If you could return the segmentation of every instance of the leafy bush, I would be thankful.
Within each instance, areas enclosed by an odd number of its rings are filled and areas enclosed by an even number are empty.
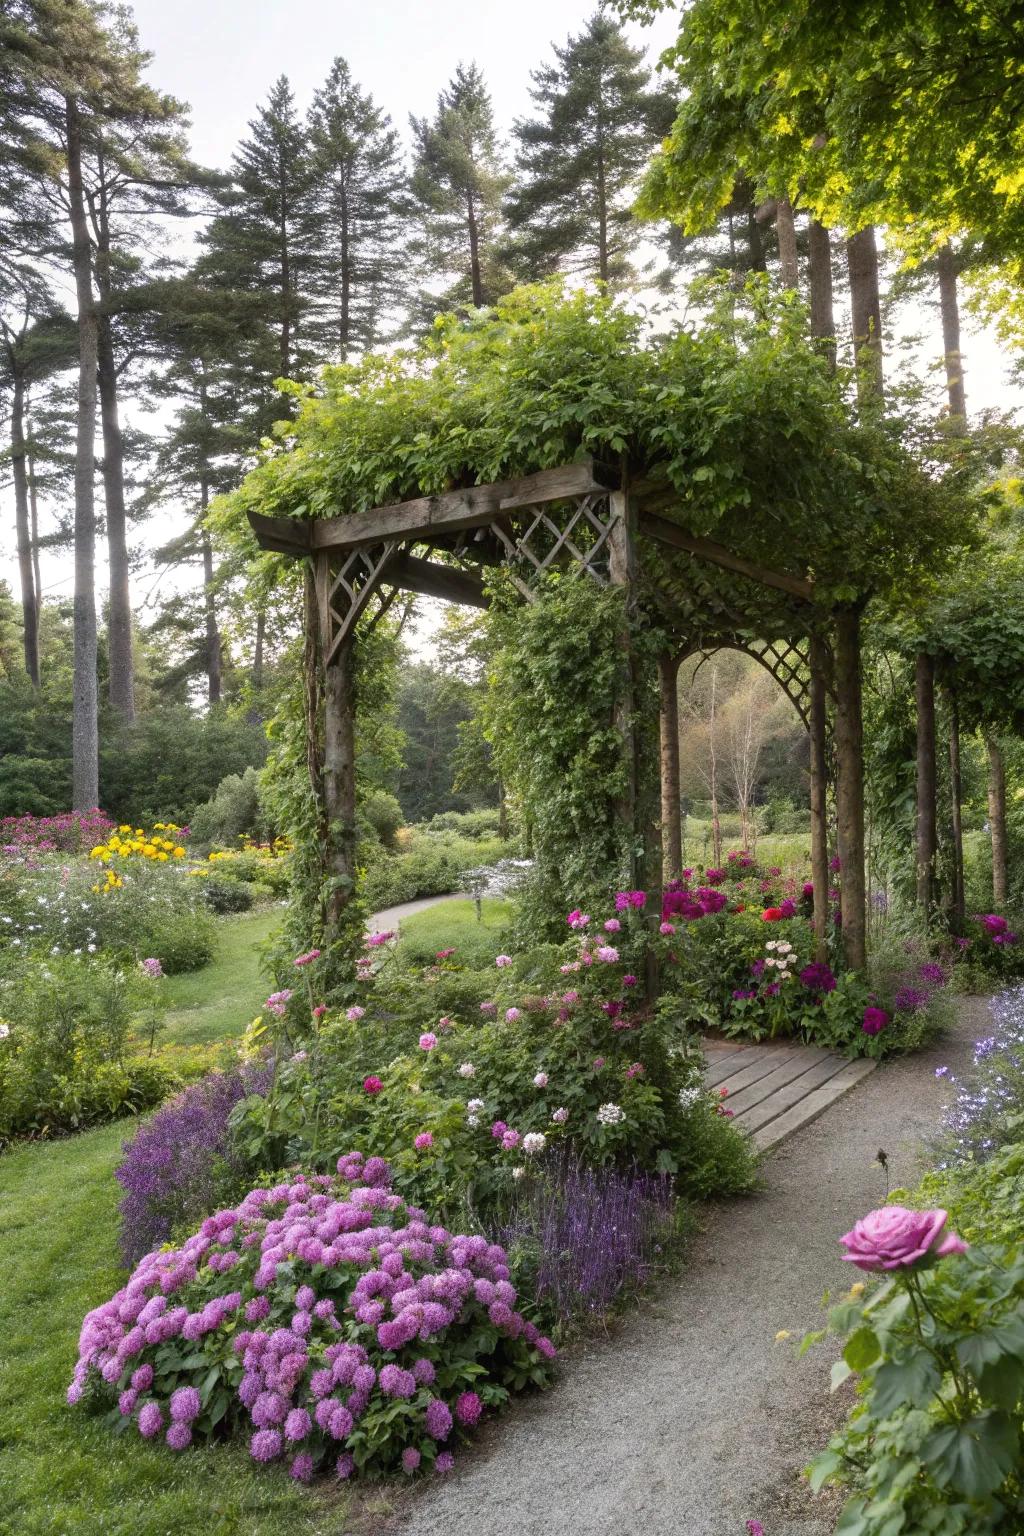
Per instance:
[[[292,1476],[305,1481],[320,1467],[332,1464],[338,1475],[451,1467],[450,1444],[463,1437],[487,1409],[500,1407],[514,1390],[547,1384],[554,1347],[517,1310],[505,1251],[481,1237],[454,1236],[390,1192],[387,1164],[352,1153],[338,1160],[338,1177],[303,1178],[249,1192],[238,1207],[213,1214],[182,1246],[147,1254],[123,1289],[85,1318],[69,1401],[108,1406],[110,1421],[133,1421],[146,1439],[162,1433],[173,1451],[224,1433],[248,1434],[251,1456],[261,1463],[288,1457]]]
[[[1024,1114],[1024,988],[1018,986],[1001,994],[992,1003],[993,1031],[975,1044],[971,1066],[962,1079],[950,1076],[945,1068],[939,1068],[939,1075],[948,1076],[956,1092],[944,1119],[944,1132],[940,1146],[941,1162],[955,1169],[968,1163],[985,1161],[1007,1143],[1022,1139],[1021,1119]]]
[[[110,962],[65,956],[20,965],[11,977],[0,982],[0,1142],[16,1135],[47,1135],[78,1130],[92,1124],[148,1108],[166,1096],[175,1082],[167,1069],[155,1061],[133,1059],[129,1044],[130,1030],[143,996],[138,982]]]
[[[424,897],[455,892],[460,888],[460,877],[464,871],[501,855],[507,850],[500,841],[472,840],[451,834],[429,835],[416,832],[399,853],[390,854],[375,843],[363,844],[361,855],[364,871],[361,893],[370,911],[380,910]]]
[[[143,928],[139,936],[139,948],[147,954],[159,959],[165,973],[171,975],[198,970],[207,964],[213,956],[216,938],[216,930],[213,917],[198,907],[163,913],[158,920],[151,920],[151,926]]]
[[[232,1107],[245,1096],[265,1093],[270,1081],[270,1069],[254,1065],[206,1076],[166,1103],[124,1145],[124,1157],[115,1174],[126,1193],[120,1204],[122,1256],[126,1265],[136,1263],[143,1255],[169,1239],[175,1231],[238,1194],[245,1168],[228,1135],[228,1120]]]
[[[210,910],[216,914],[235,914],[248,911],[252,908],[255,898],[253,886],[246,882],[222,876],[211,878],[205,876],[199,884],[202,896]]]
[[[104,737],[101,747],[100,772],[101,803],[116,817],[137,826],[155,818],[185,824],[195,808],[211,799],[226,776],[243,774],[248,767],[263,765],[268,750],[263,726],[214,709],[200,716],[185,706],[169,706],[157,713],[141,715],[134,723]]]
[[[268,840],[269,833],[260,798],[260,775],[256,768],[249,766],[241,773],[228,774],[220,781],[212,797],[193,811],[190,818],[190,831],[192,843],[198,846],[233,845],[244,835],[262,842]]]
[[[495,808],[464,812],[448,811],[435,814],[430,820],[423,824],[423,830],[431,834],[442,833],[453,833],[462,838],[477,839],[493,839],[498,837],[500,826],[500,812]]]
[[[390,849],[395,846],[395,836],[399,828],[404,825],[404,816],[401,805],[395,796],[381,789],[375,789],[364,797],[359,807],[360,815],[371,828],[383,847]]]
[[[0,821],[0,853],[10,855],[52,852],[76,853],[87,852],[93,847],[104,842],[114,829],[114,823],[101,810],[84,812],[68,812],[50,816],[24,815],[3,817]]]
[[[935,1240],[920,1254],[921,1239],[914,1235],[912,1252],[884,1259],[896,1276],[864,1300],[855,1295],[831,1311],[829,1328],[847,1339],[842,1359],[832,1372],[835,1385],[854,1372],[860,1375],[859,1400],[847,1423],[810,1469],[813,1488],[834,1478],[854,1489],[837,1529],[852,1536],[887,1536],[901,1532],[929,1532],[936,1536],[1019,1536],[1024,1513],[1024,1263],[1019,1244],[970,1250],[959,1257],[939,1258]],[[924,1228],[942,1236],[946,1212],[899,1213],[892,1207],[877,1215],[916,1231]]]

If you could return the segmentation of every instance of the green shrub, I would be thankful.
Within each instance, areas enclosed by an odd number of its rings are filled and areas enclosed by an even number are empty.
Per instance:
[[[198,883],[204,900],[214,914],[233,914],[248,911],[253,907],[255,893],[253,886],[246,882],[221,876],[204,879]]]
[[[399,953],[400,964],[412,968],[430,966],[438,954],[449,949],[455,949],[454,959],[460,967],[493,968],[495,956],[507,947],[507,932],[512,912],[511,904],[503,900],[491,898],[481,902],[481,920],[477,919],[476,904],[470,900],[451,900],[402,920]]]
[[[247,836],[259,842],[267,841],[270,834],[260,799],[260,775],[255,767],[247,767],[242,774],[232,773],[222,779],[212,797],[193,811],[190,820],[190,841],[193,846],[235,845],[240,838]]]
[[[423,824],[423,830],[429,833],[454,833],[463,838],[494,838],[498,836],[500,825],[500,813],[496,808],[464,812],[449,811],[436,814],[427,822]]]
[[[144,1001],[144,983],[106,960],[63,956],[30,960],[0,985],[0,1016],[5,1033],[0,1041],[0,1141],[20,1134],[45,1135],[78,1130],[90,1124],[147,1108],[160,1101],[174,1085],[174,1076],[157,1062],[132,1058],[129,1041],[132,1023]]]
[[[146,955],[159,959],[165,973],[171,975],[198,970],[209,962],[214,953],[216,934],[215,922],[208,912],[198,907],[186,910],[169,912],[140,934],[139,950]]]
[[[381,789],[375,789],[365,796],[359,807],[360,814],[370,826],[384,848],[391,849],[395,844],[395,836],[399,828],[404,825],[404,817],[400,803],[395,796]]]

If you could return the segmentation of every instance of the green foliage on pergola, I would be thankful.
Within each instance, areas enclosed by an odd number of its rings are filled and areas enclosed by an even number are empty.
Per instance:
[[[823,362],[805,342],[801,305],[756,283],[743,295],[723,286],[707,320],[655,334],[638,312],[591,289],[524,288],[467,321],[444,320],[429,341],[415,349],[325,371],[314,388],[288,387],[301,397],[296,420],[282,425],[279,441],[214,515],[222,530],[247,537],[247,512],[301,520],[335,518],[400,501],[536,472],[589,455],[624,472],[648,502],[658,497],[665,516],[694,535],[713,539],[753,564],[814,582],[815,601],[826,605],[912,584],[969,537],[965,504],[917,467],[893,423],[855,420]],[[716,588],[751,608],[750,584],[741,577],[718,572]]]

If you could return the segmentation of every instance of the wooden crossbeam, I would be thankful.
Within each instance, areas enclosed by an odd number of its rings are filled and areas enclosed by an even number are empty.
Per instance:
[[[479,576],[474,573],[399,552],[390,560],[381,573],[382,583],[443,600],[484,609],[490,607],[490,599]]]
[[[802,578],[763,568],[713,541],[691,535],[674,523],[651,512],[641,512],[639,520],[639,531],[643,535],[725,568],[746,576],[760,584],[772,587],[807,601],[813,601],[814,591],[812,583]]]
[[[262,549],[299,557],[310,554],[312,550],[312,522],[288,518],[276,518],[250,511],[247,515],[258,543]]]

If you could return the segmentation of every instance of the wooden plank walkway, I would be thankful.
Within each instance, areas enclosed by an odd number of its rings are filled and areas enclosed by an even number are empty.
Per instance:
[[[817,1118],[874,1070],[878,1062],[864,1058],[852,1060],[835,1052],[790,1041],[774,1041],[755,1044],[705,1039],[703,1044],[707,1060],[705,1080],[709,1087],[726,1090],[723,1103],[734,1112],[734,1124],[746,1130],[759,1151],[766,1151]]]

